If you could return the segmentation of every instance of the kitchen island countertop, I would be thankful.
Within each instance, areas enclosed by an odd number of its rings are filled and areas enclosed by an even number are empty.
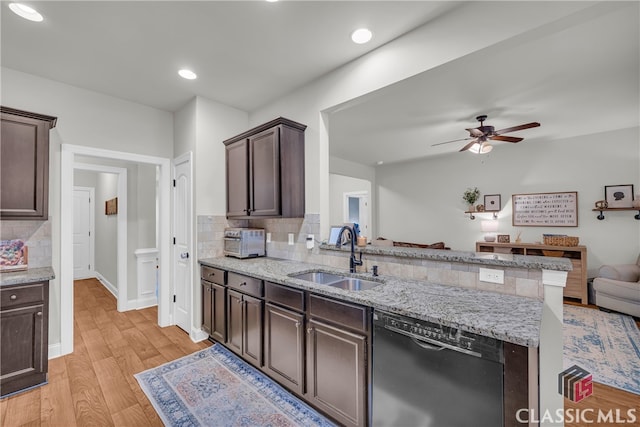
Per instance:
[[[381,310],[408,316],[416,319],[437,322],[445,325],[527,347],[538,347],[543,303],[535,299],[518,296],[445,285],[424,281],[387,276],[374,276],[364,273],[352,274],[347,271],[324,265],[268,257],[245,259],[218,257],[198,260],[203,265],[252,276],[261,279],[368,306]],[[293,275],[318,270],[383,282],[380,286],[368,290],[350,291],[290,277]]]

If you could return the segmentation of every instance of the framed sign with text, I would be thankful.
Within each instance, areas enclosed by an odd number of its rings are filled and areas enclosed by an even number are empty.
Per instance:
[[[577,192],[557,192],[555,193],[544,193],[516,194],[512,195],[512,204],[513,208],[512,223],[513,226],[532,226],[555,227],[578,227],[578,214],[577,205],[578,199]]]

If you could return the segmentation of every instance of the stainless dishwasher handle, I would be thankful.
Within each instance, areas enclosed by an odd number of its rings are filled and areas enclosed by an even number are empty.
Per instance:
[[[417,345],[424,349],[438,351],[444,350],[446,348],[443,346],[438,346],[427,343],[416,338],[412,337],[412,341]]]
[[[435,345],[439,347],[445,348],[465,354],[480,358],[482,357],[482,354],[474,351],[465,349],[458,347],[442,342],[421,336],[387,325],[384,325],[384,328],[399,334],[401,334],[413,339]]]

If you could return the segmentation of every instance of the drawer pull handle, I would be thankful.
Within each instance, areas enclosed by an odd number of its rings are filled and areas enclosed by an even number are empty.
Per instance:
[[[212,272],[207,275],[210,277],[216,276],[215,275],[215,273]]]
[[[240,286],[245,286],[248,284],[245,282],[243,282],[238,285]]]
[[[39,317],[41,317],[43,313],[41,312],[43,311],[40,311],[35,314]]]
[[[297,330],[300,326],[302,324],[298,321],[296,321],[295,326]]]
[[[313,328],[309,327],[307,330],[307,333],[310,334],[313,332]]]
[[[10,300],[15,300],[17,299],[17,295],[14,294],[10,296]]]

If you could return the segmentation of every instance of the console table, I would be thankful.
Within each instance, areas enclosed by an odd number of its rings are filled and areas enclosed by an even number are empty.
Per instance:
[[[557,246],[529,243],[507,243],[485,242],[476,242],[476,252],[484,252],[507,253],[517,255],[542,256],[551,256],[562,257],[570,259],[574,269],[568,273],[567,282],[563,293],[564,297],[580,299],[582,304],[588,304],[587,271],[587,248],[584,246],[575,246],[571,247],[563,246]]]

